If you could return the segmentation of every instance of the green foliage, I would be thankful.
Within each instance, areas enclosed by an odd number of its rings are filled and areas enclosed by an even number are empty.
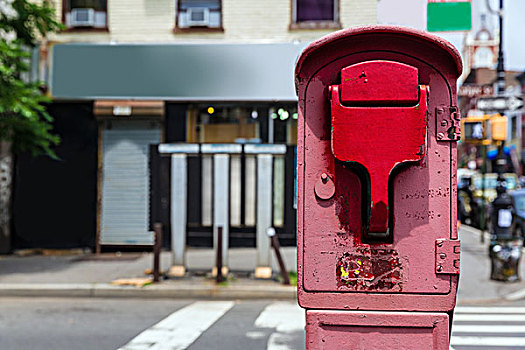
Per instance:
[[[297,273],[294,271],[289,271],[289,273],[290,285],[295,286],[297,286]]]
[[[23,78],[30,73],[29,61],[30,57],[30,49],[37,45],[39,38],[45,37],[48,33],[55,32],[63,26],[55,20],[54,10],[46,0],[40,5],[31,3],[26,0],[0,0],[0,140],[12,141],[13,152],[28,151],[35,155],[43,153],[52,157],[56,157],[51,147],[59,143],[59,138],[51,133],[52,125],[52,118],[46,111],[45,104],[50,100],[41,92],[42,83],[31,82]]]

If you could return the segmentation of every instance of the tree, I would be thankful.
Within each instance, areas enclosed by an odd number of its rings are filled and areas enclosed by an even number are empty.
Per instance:
[[[12,187],[13,160],[12,153],[27,151],[34,155],[45,154],[57,158],[52,147],[60,142],[58,136],[52,134],[52,118],[46,111],[44,104],[50,101],[44,95],[41,89],[41,83],[31,82],[25,78],[29,75],[30,67],[29,62],[31,49],[35,47],[40,39],[62,27],[56,20],[55,13],[47,0],[39,4],[32,3],[26,0],[0,0],[0,253],[7,253],[11,250],[10,215],[10,210]]]
[[[10,142],[13,153],[28,151],[34,154],[45,154],[55,157],[52,146],[58,144],[59,138],[51,133],[52,125],[52,118],[46,111],[44,104],[50,100],[42,93],[40,82],[31,82],[23,78],[29,74],[30,68],[29,64],[30,50],[38,44],[39,39],[44,38],[47,34],[58,31],[62,26],[56,20],[55,12],[47,0],[40,4],[32,3],[26,0],[0,0],[0,140]]]

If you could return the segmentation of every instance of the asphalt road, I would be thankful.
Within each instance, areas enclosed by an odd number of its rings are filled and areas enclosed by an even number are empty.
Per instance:
[[[274,348],[278,344],[285,345],[290,349],[304,349],[303,311],[293,302],[253,301],[219,301],[201,302],[189,300],[179,301],[133,299],[61,298],[0,298],[0,349],[7,350],[48,349],[52,350],[89,349],[148,349],[155,344],[163,349],[237,349],[241,350]],[[161,321],[172,326],[151,328]],[[169,347],[165,347],[166,342],[171,342]],[[138,342],[130,343],[133,339],[138,339]],[[136,337],[144,331],[141,338]],[[147,337],[147,342],[140,341]]]
[[[258,301],[222,301],[122,299],[80,298],[0,298],[0,350],[39,350],[102,349],[115,350],[176,349],[205,350],[214,349],[287,350],[304,349],[304,311],[293,301],[262,300]],[[511,301],[503,299],[510,293],[524,289],[524,282],[508,284],[488,280],[489,264],[486,247],[479,244],[479,237],[462,229],[460,236],[462,243],[461,275],[470,277],[460,280],[458,304],[454,318],[451,348],[455,350],[506,350],[525,349],[525,300]]]
[[[182,301],[126,299],[67,298],[63,299],[45,298],[1,298],[0,303],[0,348],[4,350],[47,349],[51,350],[80,349],[136,350],[143,349],[182,349],[197,350],[222,349],[243,350],[248,349],[287,350],[304,349],[304,312],[292,301],[200,301],[186,300]],[[460,306],[456,309],[451,346],[453,350],[506,350],[525,349],[525,303],[523,301],[496,305]]]
[[[88,298],[84,299],[64,298],[0,298],[0,349],[18,349],[22,350],[31,349],[75,349],[79,350],[98,349],[115,349],[124,344],[139,333],[186,304],[186,301],[107,299]]]

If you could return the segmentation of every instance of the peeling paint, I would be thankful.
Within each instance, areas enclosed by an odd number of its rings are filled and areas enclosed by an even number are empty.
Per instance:
[[[337,280],[339,288],[350,288],[360,291],[364,290],[368,291],[375,290],[389,290],[398,292],[402,290],[402,277],[403,267],[397,251],[393,249],[379,249],[363,247],[352,253],[347,252],[342,254],[337,260],[336,269]]]

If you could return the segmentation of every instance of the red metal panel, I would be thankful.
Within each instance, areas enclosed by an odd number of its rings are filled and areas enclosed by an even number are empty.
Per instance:
[[[436,241],[436,274],[459,274],[460,270],[460,240],[448,240],[440,239]]]
[[[324,58],[315,65],[327,63],[334,56],[340,57],[349,52],[356,53],[377,50],[385,51],[394,48],[400,48],[394,52],[406,53],[418,58],[423,58],[427,62],[440,68],[441,72],[454,77],[454,81],[463,73],[463,66],[460,53],[453,45],[446,40],[436,35],[418,30],[400,26],[378,25],[370,25],[368,26],[358,26],[344,30],[337,31],[323,37],[307,46],[297,61],[295,72],[296,78],[300,78],[304,73],[308,73],[306,61],[319,54]],[[344,39],[349,39],[353,41],[354,46],[348,46]],[[403,39],[405,47],[399,47],[399,39]],[[364,46],[368,46],[364,51],[360,51]],[[361,40],[367,42],[359,42]]]
[[[301,307],[320,309],[432,311],[448,311],[454,308],[458,276],[436,273],[436,239],[457,239],[455,211],[455,168],[456,144],[447,138],[437,141],[436,110],[438,106],[456,106],[456,80],[461,72],[461,63],[458,52],[444,40],[425,33],[407,29],[378,26],[339,31],[310,45],[298,60],[296,79],[299,99],[298,176],[298,296]],[[337,160],[332,152],[331,109],[329,86],[341,82],[341,69],[368,61],[392,61],[415,67],[418,72],[418,85],[427,87],[427,118],[424,157],[409,167],[396,168],[392,183],[393,217],[395,222],[390,243],[371,244],[363,241],[361,204],[363,199],[361,179],[349,162]],[[397,143],[386,139],[385,134],[395,127],[401,129],[407,125],[403,119],[377,136],[375,148],[387,141],[390,149],[398,147]],[[375,108],[357,101],[356,106],[344,108]],[[389,108],[401,108],[410,106],[397,105]],[[353,135],[344,136],[351,143]],[[361,119],[367,118],[369,114],[361,114]],[[329,181],[322,182],[323,173]],[[362,128],[361,133],[367,133],[368,129]],[[331,180],[335,188],[333,196]]]
[[[417,313],[383,312],[335,311],[322,311],[306,310],[306,349],[316,350],[329,349],[340,349],[363,350],[377,349],[430,350],[448,350],[449,344],[449,319],[446,313]]]
[[[417,68],[397,62],[379,60],[359,63],[345,68],[341,70],[341,101],[346,104],[348,103],[352,104],[356,103],[370,105],[400,105],[417,104],[419,100],[418,91],[418,79]]]
[[[356,162],[362,165],[367,170],[370,177],[371,189],[371,214],[369,232],[384,233],[388,231],[389,210],[388,191],[389,177],[394,167],[403,163],[419,161],[424,157],[425,152],[426,130],[427,96],[425,87],[417,88],[417,68],[390,62],[382,62],[381,67],[395,67],[395,69],[385,69],[385,74],[394,74],[398,83],[391,88],[395,90],[406,80],[410,89],[399,87],[402,101],[406,101],[411,88],[418,104],[412,107],[344,107],[339,100],[339,86],[331,85],[331,115],[332,131],[331,138],[333,155],[339,160],[346,162]],[[375,93],[382,94],[386,87],[368,91],[368,83],[356,84],[351,80],[346,80],[342,74],[341,90],[346,88],[348,96],[361,96],[362,92],[371,98],[376,97]],[[379,81],[379,61],[361,63],[346,68],[342,71],[355,71],[354,67],[367,72],[376,72],[370,74]],[[419,89],[421,98],[417,100]],[[405,80],[402,73],[407,73]],[[373,88],[379,84],[372,83]]]

